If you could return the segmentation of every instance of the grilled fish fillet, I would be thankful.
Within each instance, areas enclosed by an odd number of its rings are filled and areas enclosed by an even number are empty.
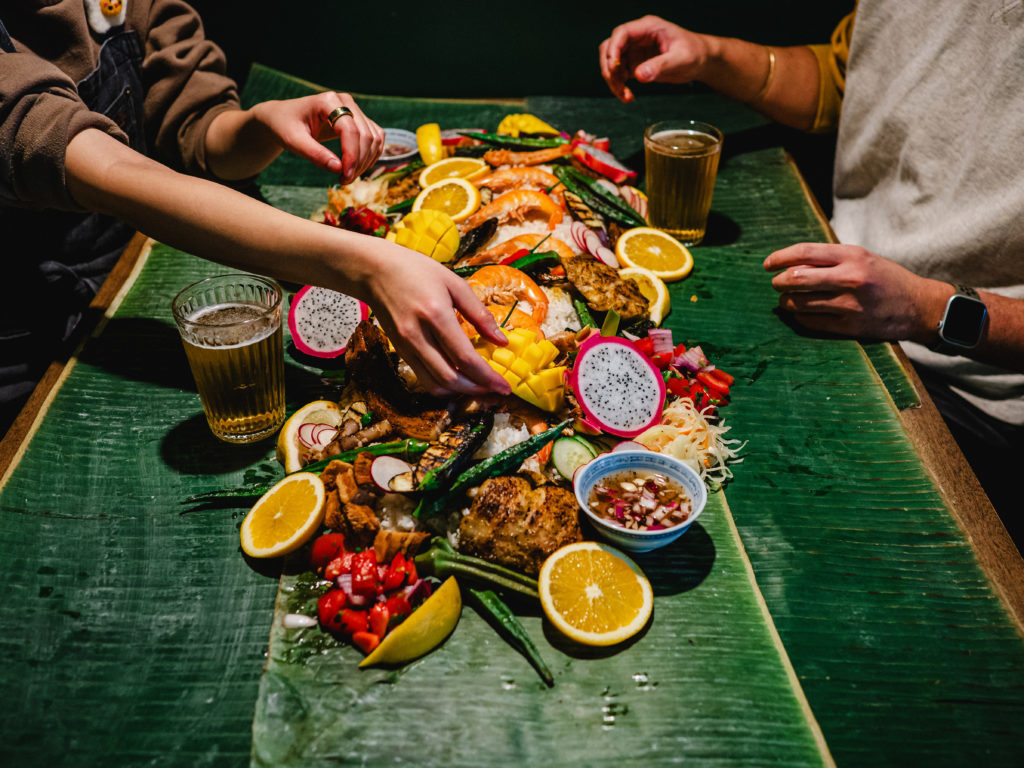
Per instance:
[[[647,316],[649,312],[649,303],[640,291],[636,283],[618,276],[616,270],[590,256],[578,256],[571,258],[563,258],[562,263],[565,269],[567,279],[583,296],[591,307],[602,312],[614,309],[621,318],[628,320]]]

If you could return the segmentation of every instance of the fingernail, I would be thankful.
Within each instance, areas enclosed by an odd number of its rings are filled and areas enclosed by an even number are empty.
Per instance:
[[[638,79],[646,79],[652,75],[649,68],[645,66],[639,66],[636,71],[636,75]]]
[[[327,169],[331,172],[340,173],[342,166],[341,161],[336,157],[332,157],[327,160]]]
[[[496,331],[496,335],[503,343],[508,341],[507,337],[501,329],[497,327]]]

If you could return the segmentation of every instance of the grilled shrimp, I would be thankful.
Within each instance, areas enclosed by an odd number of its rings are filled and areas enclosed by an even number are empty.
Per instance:
[[[556,176],[542,169],[535,167],[514,167],[505,169],[497,170],[478,180],[472,182],[479,188],[487,188],[494,192],[499,193],[512,189],[529,188],[545,190],[561,208],[565,207],[562,195],[564,187]]]
[[[547,296],[535,282],[525,273],[520,270],[504,265],[489,265],[481,268],[466,279],[474,293],[484,305],[498,304],[503,305],[506,315],[510,306],[516,306],[521,301],[529,305],[532,318],[538,325],[544,322],[547,314],[549,302]]]
[[[539,245],[538,250],[547,250],[554,251],[562,258],[572,257],[576,255],[566,243],[557,238],[535,233],[525,233],[509,239],[500,244],[466,258],[459,262],[458,266],[475,266],[483,264],[497,264],[504,258],[522,249],[530,250]]]
[[[506,330],[514,328],[522,328],[530,330],[537,334],[540,339],[546,338],[540,326],[533,316],[515,307],[510,311],[509,306],[498,304],[490,304],[485,307],[492,315],[498,324]],[[463,330],[470,339],[478,335],[477,331],[468,321],[462,320],[461,325]]]
[[[502,223],[510,219],[521,223],[529,213],[539,213],[547,216],[548,230],[553,230],[563,217],[563,209],[545,193],[534,190],[521,189],[507,192],[501,195],[492,202],[477,211],[464,222],[463,230],[468,231],[489,218],[496,217]]]
[[[522,166],[535,165],[552,161],[572,153],[572,145],[564,144],[557,147],[533,151],[521,152],[516,152],[509,150],[490,150],[484,154],[484,161],[494,167],[503,165]]]

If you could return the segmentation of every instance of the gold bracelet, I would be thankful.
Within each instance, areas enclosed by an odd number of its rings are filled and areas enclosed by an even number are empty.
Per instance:
[[[755,104],[761,101],[766,95],[771,85],[775,73],[776,63],[776,57],[774,49],[770,46],[766,46],[769,58],[768,67],[768,72],[765,80],[761,88],[755,97],[748,103]]]

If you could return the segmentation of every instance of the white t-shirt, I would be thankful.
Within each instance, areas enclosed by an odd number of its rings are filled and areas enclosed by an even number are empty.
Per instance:
[[[1024,299],[1024,0],[860,0],[855,19],[837,147],[833,227],[841,242],[859,245],[891,259],[920,275]],[[913,363],[940,371],[959,393],[982,410],[1009,423],[1024,424],[1024,376],[960,357],[940,355],[911,342],[903,343]]]

